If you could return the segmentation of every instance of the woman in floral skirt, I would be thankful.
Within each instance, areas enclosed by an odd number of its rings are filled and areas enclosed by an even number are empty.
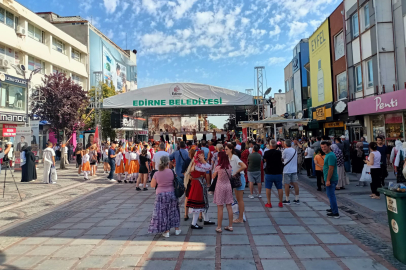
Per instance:
[[[154,175],[151,183],[151,187],[156,187],[156,196],[154,208],[148,231],[150,233],[162,233],[162,237],[170,237],[169,230],[175,227],[175,234],[178,235],[181,233],[180,227],[180,214],[178,200],[174,192],[174,184],[173,186],[174,175],[173,171],[168,168],[169,164],[169,156],[162,156],[160,160],[159,169]]]

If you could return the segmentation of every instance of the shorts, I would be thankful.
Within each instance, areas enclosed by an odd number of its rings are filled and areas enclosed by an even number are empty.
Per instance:
[[[284,184],[293,183],[298,181],[298,178],[297,173],[284,173],[283,176],[283,180]]]
[[[275,175],[271,174],[265,174],[265,188],[268,189],[272,189],[273,184],[275,184],[275,186],[278,190],[283,188],[282,182],[283,176],[282,174]]]
[[[108,157],[106,157],[103,159],[103,163],[104,162],[108,163]]]
[[[248,178],[249,182],[256,183],[261,183],[261,171],[256,171],[252,172],[248,171]]]
[[[241,187],[235,189],[235,190],[240,191],[241,191],[245,190],[245,186],[246,182],[245,179],[244,174],[240,174],[240,179],[242,184]]]

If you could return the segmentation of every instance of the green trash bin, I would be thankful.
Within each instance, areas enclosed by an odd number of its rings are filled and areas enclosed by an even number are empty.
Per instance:
[[[382,193],[386,196],[386,200],[388,220],[390,230],[393,249],[394,256],[401,262],[406,264],[406,193],[392,191],[386,188],[379,188],[378,191]]]

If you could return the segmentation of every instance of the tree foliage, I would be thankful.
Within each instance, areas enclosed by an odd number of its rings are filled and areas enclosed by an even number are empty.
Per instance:
[[[217,129],[217,126],[211,123],[210,122],[209,128],[210,130]]]
[[[34,116],[40,120],[51,122],[50,129],[56,133],[59,131],[63,131],[67,135],[71,134],[88,105],[89,101],[87,94],[80,85],[75,83],[70,77],[68,77],[63,73],[56,72],[49,75],[45,75],[42,79],[42,85],[37,86],[34,90],[32,96],[32,101],[30,103],[31,112],[30,117]],[[46,100],[40,103],[35,100],[34,94],[40,92]]]
[[[113,140],[116,136],[114,129],[111,128],[111,119],[110,121],[111,114],[111,110],[107,110],[103,109],[101,113],[101,127],[102,137],[105,138],[109,137]],[[107,81],[105,83],[101,83],[100,88],[101,86],[101,98],[100,102],[103,102],[103,99],[116,95],[115,87],[111,81],[109,85]],[[82,120],[85,123],[84,128],[87,129],[94,129],[96,124],[95,121],[95,111],[89,115],[86,119],[87,113],[82,115]],[[89,92],[89,96],[92,100],[95,97],[96,89],[93,85]]]

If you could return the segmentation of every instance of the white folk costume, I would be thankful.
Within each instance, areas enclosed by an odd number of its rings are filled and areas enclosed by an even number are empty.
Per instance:
[[[84,174],[84,179],[87,180],[88,180],[88,175],[91,171],[90,164],[90,157],[88,153],[86,154],[82,157],[82,171]]]
[[[115,171],[119,178],[118,182],[121,182],[121,175],[124,174],[124,165],[123,156],[122,152],[120,152],[116,154],[115,161],[116,166]]]

